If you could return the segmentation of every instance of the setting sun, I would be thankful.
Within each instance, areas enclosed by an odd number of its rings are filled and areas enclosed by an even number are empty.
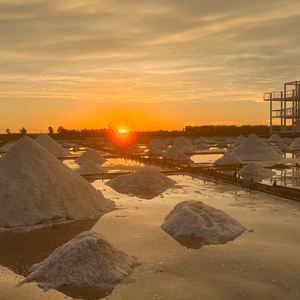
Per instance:
[[[126,133],[126,130],[125,129],[121,129],[120,128],[119,133]]]

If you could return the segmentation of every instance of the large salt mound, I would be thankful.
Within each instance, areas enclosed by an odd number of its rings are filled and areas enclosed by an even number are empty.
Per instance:
[[[181,148],[181,152],[185,154],[192,154],[196,152],[196,151],[188,146],[185,146]]]
[[[71,154],[64,148],[55,141],[48,135],[44,133],[42,133],[34,140],[55,156],[66,156]]]
[[[265,178],[270,177],[276,174],[276,173],[268,169],[263,168],[261,165],[254,163],[250,163],[248,164],[238,171],[238,174],[242,176],[243,177],[260,177]]]
[[[136,142],[135,144],[134,142],[134,144],[128,147],[127,150],[128,153],[143,153],[143,151]]]
[[[88,161],[92,161],[99,164],[103,164],[106,161],[104,157],[99,153],[95,150],[94,149],[90,149],[85,152],[79,157],[75,160],[75,163],[79,164],[77,165],[82,165],[86,162]]]
[[[98,167],[96,163],[92,161],[87,161],[77,170],[76,171],[80,174],[101,174],[102,172],[102,170]]]
[[[174,145],[166,151],[163,155],[163,158],[170,159],[172,159],[179,162],[184,162],[188,163],[193,161],[183,153],[175,146]]]
[[[53,288],[58,288],[62,286],[89,287],[103,287],[104,284],[114,284],[130,274],[139,263],[136,258],[117,248],[107,241],[107,239],[98,233],[89,231],[80,234],[62,246],[56,249],[50,256],[40,263],[33,265],[30,270],[32,272],[17,286],[31,282],[39,282],[39,286],[47,290]]]
[[[181,243],[188,247],[198,248],[203,245],[208,244],[215,244],[222,243],[233,240],[243,233],[245,229],[244,227],[228,215],[222,211],[202,203],[201,201],[190,200],[178,203],[175,207],[165,218],[165,220],[161,227],[165,231]]]
[[[150,141],[150,142],[147,147],[149,148],[153,148],[154,147],[161,150],[165,150],[168,149],[168,146],[166,145],[157,138],[155,139]]]
[[[233,154],[224,154],[224,156],[220,158],[213,163],[213,166],[224,165],[231,165],[242,164],[242,160],[240,158]]]
[[[275,150],[262,140],[256,135],[252,134],[237,147],[232,153],[239,157],[241,160],[246,161],[252,161],[273,160],[278,160],[282,159],[282,156]]]
[[[121,188],[132,188],[147,189],[151,190],[167,188],[175,184],[175,181],[169,178],[157,170],[146,168],[148,169],[143,169],[139,171],[131,173],[132,174],[121,175],[107,182],[106,184],[111,187],[117,190]]]
[[[290,146],[291,149],[294,150],[300,150],[300,138],[297,138]]]
[[[97,190],[77,173],[57,159],[40,145],[26,136],[18,141],[0,160],[0,227],[8,227],[27,226],[59,219],[63,218],[77,220],[96,215],[99,213],[111,210],[112,206],[112,202],[104,197],[101,192]]]

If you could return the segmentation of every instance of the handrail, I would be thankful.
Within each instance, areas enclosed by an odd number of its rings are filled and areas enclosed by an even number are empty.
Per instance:
[[[278,91],[266,93],[264,93],[264,100],[281,99],[287,98],[291,98],[294,97],[295,93],[295,92],[294,88],[293,90],[286,91],[286,94],[284,98],[284,91]]]

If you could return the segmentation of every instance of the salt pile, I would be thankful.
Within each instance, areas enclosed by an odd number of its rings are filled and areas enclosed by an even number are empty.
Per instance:
[[[157,138],[151,141],[150,142],[147,147],[149,148],[153,148],[154,147],[161,150],[167,150],[168,148],[168,146],[166,145]]]
[[[188,146],[185,146],[181,148],[181,152],[185,154],[192,154],[196,152],[196,151]]]
[[[194,150],[196,150],[196,148],[184,137],[182,136],[177,138],[176,137],[175,142],[173,146],[177,147],[180,151],[183,147],[187,146]]]
[[[0,160],[0,227],[7,227],[28,226],[61,219],[76,220],[87,218],[112,209],[112,202],[104,197],[101,192],[97,190],[77,173],[64,164],[56,158],[43,147],[29,137],[25,136],[16,143]]]
[[[268,143],[276,143],[280,141],[284,141],[275,133],[265,141]]]
[[[197,145],[195,146],[197,150],[208,150],[210,147],[204,143],[197,143],[199,144],[195,144]]]
[[[166,151],[163,155],[163,158],[175,160],[173,161],[184,162],[188,163],[193,161],[183,153],[175,146],[174,145]]]
[[[146,155],[157,155],[161,156],[163,153],[161,150],[155,147],[151,148],[149,148],[151,149],[144,154]]]
[[[208,143],[208,140],[201,136],[201,138],[200,136],[197,140],[196,138],[195,144],[204,143]]]
[[[277,146],[280,150],[284,152],[289,151],[290,151],[290,149],[283,141],[279,141],[277,144]]]
[[[92,161],[99,164],[104,164],[105,160],[106,161],[104,157],[99,153],[95,150],[94,149],[90,149],[85,152],[79,157],[75,160],[75,163],[79,164],[77,165],[82,165],[86,162],[88,161]]]
[[[276,174],[276,173],[268,169],[263,168],[261,165],[254,163],[250,163],[248,164],[238,171],[238,174],[242,176],[243,177],[260,177],[265,178],[270,177]]]
[[[245,136],[241,134],[238,138],[237,137],[234,143],[234,146],[237,147],[245,140],[246,140]]]
[[[278,146],[271,146],[272,148],[280,154],[282,154],[282,152],[279,148]]]
[[[132,174],[121,175],[107,182],[106,184],[116,190],[124,188],[130,188],[147,189],[151,190],[160,189],[164,189],[169,187],[177,183],[160,172],[160,171],[148,168],[147,169],[143,169],[136,172],[130,173]]]
[[[222,243],[233,240],[243,233],[245,229],[244,227],[228,215],[222,211],[204,204],[200,201],[192,200],[179,202],[172,211],[166,216],[161,228],[181,243],[190,246],[194,243],[198,242],[199,246],[206,244],[215,244]]]
[[[251,161],[272,160],[278,160],[282,159],[281,155],[276,152],[278,151],[275,150],[265,142],[258,137],[257,135],[253,134],[252,134],[234,150],[233,153],[234,154],[244,161]]]
[[[300,150],[300,138],[297,138],[290,146],[291,149],[294,150]]]
[[[134,142],[134,144],[130,146],[127,148],[127,152],[132,153],[143,153],[143,151],[136,142],[135,144]]]
[[[42,133],[34,140],[55,156],[59,157],[62,156],[67,156],[71,154],[64,148],[55,141],[48,135],[44,133]]]
[[[224,165],[231,165],[242,164],[242,160],[240,158],[233,154],[224,154],[224,156],[220,158],[213,163],[213,166]]]
[[[76,171],[80,174],[91,174],[89,175],[96,174],[100,174],[102,173],[102,169],[99,168],[95,162],[91,161],[87,161],[77,170]]]
[[[43,261],[32,266],[30,270],[31,273],[20,283],[16,286],[20,286],[25,283],[33,282],[39,282],[39,287],[43,288],[46,290],[54,288],[56,289],[62,286],[89,287],[102,287],[106,284],[115,284],[132,272],[134,267],[140,264],[137,259],[112,245],[105,237],[98,233],[90,231],[80,234],[62,246],[58,248],[47,258]]]
[[[226,144],[233,144],[235,141],[231,138],[227,138],[225,141]]]

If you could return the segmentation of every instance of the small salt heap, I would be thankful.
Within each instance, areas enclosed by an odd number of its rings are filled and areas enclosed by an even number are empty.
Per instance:
[[[197,143],[195,147],[196,147],[197,150],[208,150],[210,148],[207,144],[203,143]]]
[[[96,163],[92,161],[87,161],[77,170],[76,171],[80,174],[92,175],[95,174],[100,174],[102,173],[102,169],[98,167]]]
[[[59,220],[77,220],[98,215],[100,213],[110,211],[113,207],[112,202],[104,197],[101,192],[97,190],[77,173],[75,172],[56,158],[43,147],[29,137],[26,136],[18,141],[0,160],[0,227],[10,227],[27,226]]]
[[[134,142],[134,144],[128,147],[127,150],[128,153],[143,153],[143,151],[136,142],[135,144]]]
[[[202,137],[197,138],[195,142],[195,144],[196,144],[205,143],[203,144],[208,143],[208,140],[201,136]]]
[[[147,146],[148,148],[152,148],[154,147],[161,150],[167,150],[168,148],[168,146],[166,145],[157,138],[155,139],[150,141],[150,142]]]
[[[185,146],[181,148],[181,152],[185,154],[192,154],[196,152],[193,148],[190,148],[189,146]]]
[[[68,151],[55,141],[48,135],[44,133],[42,133],[34,140],[55,156],[59,157],[63,156],[67,156],[71,154]]]
[[[163,158],[170,159],[171,159],[175,161],[181,162],[185,163],[183,162],[189,163],[193,161],[183,153],[175,146],[174,145],[166,151],[163,155]]]
[[[75,163],[79,164],[77,165],[82,165],[86,162],[88,161],[92,161],[99,164],[104,164],[105,160],[106,161],[104,157],[99,153],[95,150],[94,149],[90,149],[85,152],[79,157],[75,160]]]
[[[175,207],[165,218],[165,220],[161,227],[162,229],[173,237],[179,242],[185,246],[193,248],[199,248],[206,244],[215,244],[222,243],[233,240],[243,233],[245,229],[244,227],[228,215],[222,211],[202,203],[201,201],[190,200],[178,203]]]
[[[237,147],[245,140],[246,140],[245,136],[241,134],[238,138],[237,137],[234,143],[234,146]]]
[[[161,156],[163,153],[161,150],[155,147],[151,148],[149,148],[151,149],[144,154],[147,155],[152,156],[150,155],[157,156]]]
[[[297,138],[290,146],[291,149],[294,150],[300,150],[300,138]]]
[[[32,266],[30,270],[31,273],[21,282],[16,286],[20,286],[25,283],[35,282],[39,282],[39,287],[46,289],[44,290],[56,289],[62,286],[83,287],[102,287],[108,284],[116,284],[125,277],[132,273],[134,267],[140,264],[135,257],[129,255],[120,249],[114,246],[102,235],[93,231],[89,231],[80,234],[62,246],[58,248],[47,258],[43,261]]]
[[[280,141],[282,142],[283,140],[275,133],[265,141],[268,143],[276,143]]]
[[[197,149],[184,137],[183,136],[176,138],[174,145],[173,146],[173,147],[177,147],[180,151],[183,147],[187,146],[195,151]]]
[[[276,174],[275,172],[268,169],[263,168],[262,166],[256,163],[250,163],[248,164],[238,171],[238,174],[242,176],[243,178],[258,177],[262,179],[263,178],[267,178],[272,176]]]

